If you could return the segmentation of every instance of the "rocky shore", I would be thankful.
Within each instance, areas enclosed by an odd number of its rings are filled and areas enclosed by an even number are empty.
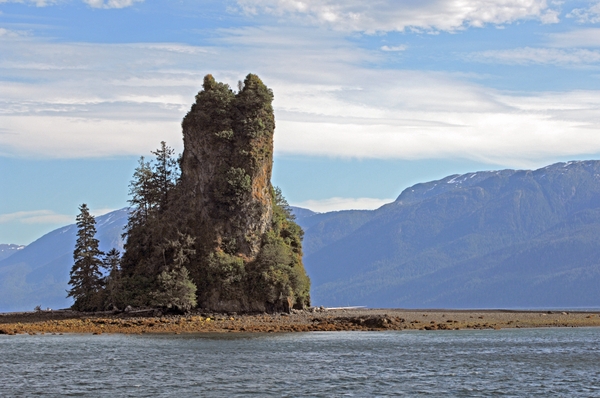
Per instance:
[[[139,334],[144,333],[169,333],[270,332],[350,331],[405,330],[444,330],[555,327],[583,327],[600,326],[600,312],[524,311],[496,310],[414,310],[392,309],[336,309],[312,308],[304,311],[294,311],[290,314],[217,314],[198,311],[187,315],[159,315],[153,310],[146,310],[117,313],[81,313],[69,310],[14,313],[0,314],[0,334],[9,335],[21,334],[110,333]]]

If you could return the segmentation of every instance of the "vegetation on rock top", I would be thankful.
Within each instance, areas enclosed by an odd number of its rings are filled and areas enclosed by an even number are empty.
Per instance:
[[[218,311],[285,311],[310,305],[310,282],[302,263],[302,229],[295,223],[293,215],[280,190],[270,183],[273,158],[273,137],[275,125],[272,106],[273,94],[256,75],[249,74],[237,93],[224,83],[216,82],[210,74],[205,77],[203,87],[183,121],[184,151],[179,159],[174,159],[174,151],[163,142],[151,162],[141,158],[130,185],[131,210],[125,233],[124,253],[121,259],[112,252],[104,260],[107,275],[92,277],[101,292],[92,296],[99,298],[89,301],[85,293],[79,298],[79,286],[74,284],[69,294],[76,298],[76,308],[83,310],[95,310],[101,307],[112,308],[155,306],[185,311],[197,306]],[[73,273],[81,272],[76,250]],[[99,251],[90,255],[99,261],[102,255]]]

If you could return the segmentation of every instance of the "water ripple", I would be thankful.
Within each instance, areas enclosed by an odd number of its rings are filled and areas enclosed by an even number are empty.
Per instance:
[[[276,334],[180,335],[176,336],[72,335],[0,336],[0,396],[123,396],[127,397],[224,396],[322,397],[407,396],[510,397],[533,396],[570,396],[591,397],[600,395],[600,329],[533,329],[525,330],[432,332],[328,332]]]

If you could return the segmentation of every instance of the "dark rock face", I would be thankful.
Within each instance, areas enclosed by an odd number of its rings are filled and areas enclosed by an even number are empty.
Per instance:
[[[260,250],[261,237],[269,228],[272,217],[271,179],[273,156],[273,136],[275,125],[271,103],[273,94],[256,75],[248,75],[243,88],[237,95],[225,84],[217,82],[209,75],[204,78],[203,90],[196,97],[196,102],[183,121],[184,149],[181,165],[181,181],[187,193],[194,211],[195,223],[202,226],[203,231],[213,231],[212,236],[205,236],[213,243],[213,248],[231,254],[239,254],[250,260],[254,259]]]

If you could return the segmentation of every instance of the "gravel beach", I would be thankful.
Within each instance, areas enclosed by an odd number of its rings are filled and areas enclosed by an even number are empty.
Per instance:
[[[68,310],[9,313],[0,314],[0,334],[83,333],[101,334],[106,333],[169,333],[268,332],[409,330],[445,330],[556,327],[583,327],[600,326],[600,311],[578,311],[574,312],[560,311],[468,310],[443,310],[365,309],[356,308],[342,309],[327,309],[322,307],[285,314],[218,314],[199,311],[186,315],[159,315],[153,310],[131,311],[127,313],[80,313]]]

